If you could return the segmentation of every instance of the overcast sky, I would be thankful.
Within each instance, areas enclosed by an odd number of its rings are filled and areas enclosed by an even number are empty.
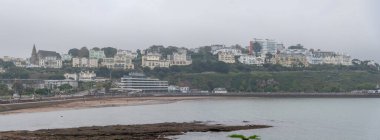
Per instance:
[[[223,44],[227,45],[238,44],[246,46],[251,39],[256,38],[273,39],[283,43],[287,46],[300,43],[307,48],[319,48],[323,50],[339,51],[350,54],[354,58],[380,60],[380,2],[375,0],[236,0],[0,0],[0,56],[8,55],[26,58],[30,56],[34,42],[38,49],[66,52],[71,48],[90,47],[113,47],[132,50],[146,48],[154,44],[167,46],[169,45],[192,48],[212,44]]]

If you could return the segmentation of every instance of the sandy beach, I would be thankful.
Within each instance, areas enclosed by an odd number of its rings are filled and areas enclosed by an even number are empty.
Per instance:
[[[213,99],[220,99],[247,98],[380,98],[380,94],[365,94],[343,93],[282,93],[256,93],[252,94],[233,93],[229,94],[210,95],[204,96],[195,95],[185,96],[176,95],[168,96],[157,96],[135,97],[92,97],[61,100],[50,101],[34,102],[21,103],[11,104],[0,104],[0,115],[19,113],[46,112],[53,111],[75,109],[93,108],[102,107],[127,106],[157,104],[172,103],[177,101],[190,100]]]
[[[6,110],[0,111],[0,115],[6,115],[8,114],[23,113],[44,112],[64,110],[77,109],[92,108],[105,107],[128,106],[142,105],[159,104],[171,103],[179,101],[188,100],[195,100],[217,98],[224,98],[222,97],[118,97],[114,98],[98,98],[84,99],[68,100],[62,101],[42,102],[30,103],[14,104],[0,105],[1,108],[6,108]]]

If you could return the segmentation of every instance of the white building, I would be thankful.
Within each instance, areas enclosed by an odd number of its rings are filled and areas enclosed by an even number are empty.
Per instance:
[[[16,58],[12,60],[12,61],[16,67],[27,67],[28,65],[28,61],[25,59],[20,58]]]
[[[61,54],[62,60],[63,61],[71,61],[72,60],[72,56],[69,54]]]
[[[167,58],[170,62],[170,66],[179,65],[188,65],[192,64],[191,56],[188,56],[187,54],[187,50],[183,49],[179,49],[181,50],[178,50],[178,52],[173,52],[173,54],[172,55],[168,55]]]
[[[78,74],[74,73],[74,74],[69,73],[65,73],[64,75],[65,79],[69,79],[77,81],[78,79],[79,81],[79,77]]]
[[[73,58],[72,61],[72,67],[88,67],[89,60],[87,60],[89,59],[84,57],[82,58]]]
[[[77,88],[78,86],[78,81],[72,80],[44,80],[44,84],[45,88],[52,89],[56,89],[61,86],[65,84],[69,84],[70,85],[74,88]]]
[[[189,87],[179,87],[180,92],[183,93],[190,93],[191,92]]]
[[[60,54],[52,51],[49,51],[39,50],[37,54],[38,55],[39,65],[40,67],[47,68],[61,68],[62,66],[62,62]]]
[[[132,61],[134,56],[128,53],[125,53],[125,51],[121,51],[119,50],[116,55],[112,58],[105,58],[103,59],[101,64],[106,67],[110,69],[134,69],[134,65]]]
[[[142,56],[142,67],[148,67],[152,69],[154,69],[156,67],[164,67],[168,68],[170,66],[170,62],[168,60],[162,59],[161,58],[161,54],[157,53],[147,53],[147,54]]]
[[[0,73],[5,73],[6,72],[4,68],[0,67]]]
[[[277,53],[279,51],[283,50],[284,48],[283,44],[279,44],[273,39],[257,39],[255,38],[252,42],[252,43],[259,44],[261,47],[261,51],[257,53],[258,57],[262,56],[260,57],[266,57],[264,56],[268,53],[273,55]],[[259,46],[255,46],[253,45],[251,49],[253,49]]]
[[[212,51],[212,54],[215,55],[220,53],[221,52],[226,53],[230,53],[234,55],[234,56],[238,56],[242,55],[242,51],[240,49],[230,48],[223,48],[219,49]]]
[[[97,68],[99,66],[98,62],[99,60],[95,58],[90,58],[90,59],[83,57],[81,58],[73,58],[72,61],[72,67],[82,67]]]
[[[127,76],[125,76],[121,78],[121,82],[119,84],[119,90],[124,91],[131,91],[150,92],[168,92],[168,81],[162,81],[158,79],[154,79],[146,77],[144,74],[138,73],[131,73]]]
[[[99,67],[99,59],[94,58],[90,58],[88,61],[88,67],[92,68],[96,68]]]
[[[9,62],[15,59],[14,57],[8,56],[3,56],[1,59],[6,62]]]
[[[171,93],[179,93],[180,91],[180,87],[178,86],[173,85],[169,85],[168,88],[168,92]]]
[[[309,50],[305,48],[297,49],[291,49],[287,48],[289,49],[285,49],[280,53],[291,54],[299,54],[308,55],[309,54]]]
[[[224,88],[215,88],[212,92],[212,93],[219,94],[226,94],[229,92]]]
[[[349,55],[341,54],[343,53],[327,52],[318,50],[316,51],[311,51],[307,56],[308,61],[310,64],[317,65],[323,64],[340,65],[351,65],[352,63],[351,57]]]
[[[106,57],[104,51],[103,50],[99,50],[91,49],[89,52],[89,58],[92,59],[102,59]]]
[[[103,60],[102,58],[102,62],[101,65],[108,68],[109,69],[113,69],[114,67],[114,58],[104,58]]]
[[[133,59],[137,58],[137,53],[130,50],[119,50],[118,49],[117,54],[124,57],[128,57]]]
[[[114,57],[114,69],[134,69],[134,65],[132,61],[133,57],[132,59],[132,56],[121,54],[116,54]]]
[[[218,61],[221,61],[227,63],[235,63],[235,55],[231,52],[219,52],[218,55]]]
[[[260,65],[264,64],[264,59],[260,57],[256,57],[252,55],[241,55],[238,59],[239,62],[243,64],[252,65]]]
[[[92,72],[88,71],[81,71],[79,74],[79,81],[94,81],[96,78],[96,74],[93,70]]]
[[[212,45],[210,46],[211,50],[211,54],[212,53],[217,50],[224,48],[226,48],[226,46],[224,45]]]

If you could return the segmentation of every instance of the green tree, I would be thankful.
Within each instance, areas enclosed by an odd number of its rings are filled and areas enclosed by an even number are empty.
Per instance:
[[[137,56],[134,60],[133,58],[133,61],[134,66],[136,69],[139,68],[141,69],[142,63],[142,54],[140,49],[137,49],[136,53],[137,51]]]
[[[11,94],[11,92],[8,87],[8,86],[4,84],[0,84],[0,96],[6,96]]]
[[[79,57],[82,57],[89,58],[89,49],[88,51],[87,47],[82,47],[79,51]]]
[[[65,79],[64,75],[60,74],[53,74],[55,75],[51,75],[47,78],[50,80],[61,80]]]
[[[218,62],[214,64],[213,69],[215,72],[226,73],[227,73],[231,70],[230,69],[229,65],[223,62],[219,61]]]
[[[103,50],[107,58],[111,58],[115,56],[117,52],[117,49],[112,47],[107,47],[100,49]]]
[[[45,88],[41,89],[39,89],[35,90],[35,93],[39,95],[48,95],[49,93],[49,89]]]
[[[4,59],[0,59],[0,67],[7,69],[10,68],[15,67],[15,64],[12,62],[6,62],[2,60]]]
[[[64,84],[58,87],[60,91],[64,91],[66,93],[70,92],[73,88],[70,84]]]
[[[14,91],[14,92],[19,94],[20,96],[20,98],[23,93],[24,89],[24,88],[23,84],[19,82],[15,82],[12,86],[12,88]]]
[[[79,57],[80,55],[80,50],[76,48],[72,48],[74,49],[70,49],[68,52],[68,54],[72,56],[73,57]]]
[[[35,90],[35,89],[31,87],[27,87],[26,89],[25,87],[24,94],[29,95],[34,94]]]
[[[97,51],[98,51],[102,50],[98,47],[94,47],[94,48],[91,49]]]

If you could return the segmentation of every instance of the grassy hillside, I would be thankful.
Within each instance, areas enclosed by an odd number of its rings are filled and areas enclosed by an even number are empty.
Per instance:
[[[365,72],[345,71],[335,72],[331,72],[321,71],[317,72],[295,71],[290,72],[261,72],[239,73],[231,73],[225,74],[217,73],[181,74],[176,74],[165,77],[164,79],[169,80],[173,84],[184,86],[189,86],[194,89],[211,90],[217,87],[224,87],[231,91],[256,92],[343,92],[361,89],[374,89],[380,80],[380,74]]]

